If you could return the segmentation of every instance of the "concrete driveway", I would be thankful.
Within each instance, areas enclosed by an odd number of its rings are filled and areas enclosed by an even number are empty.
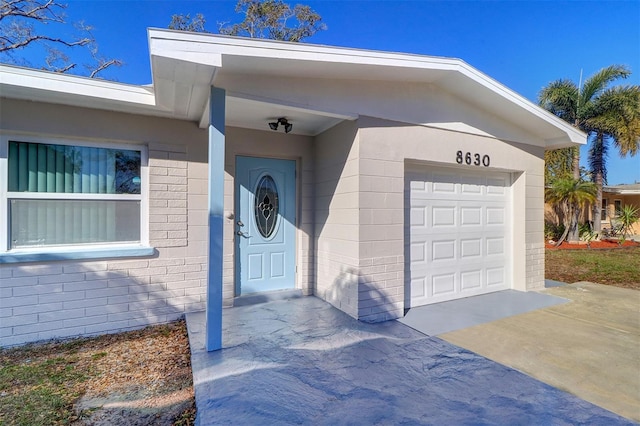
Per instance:
[[[285,424],[368,425],[425,424],[444,425],[477,424],[549,425],[600,424],[613,425],[633,423],[608,411],[510,368],[434,337],[426,336],[396,321],[377,324],[362,324],[313,296],[226,309],[223,316],[223,350],[209,353],[204,350],[204,313],[188,314],[187,321],[191,346],[198,424]]]
[[[548,289],[544,293],[566,298],[570,302],[439,335],[442,339],[530,375],[550,385],[567,391],[579,397],[630,419],[640,421],[640,291],[582,282]]]

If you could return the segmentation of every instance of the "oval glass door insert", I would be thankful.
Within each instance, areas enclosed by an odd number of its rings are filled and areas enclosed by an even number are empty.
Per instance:
[[[268,238],[274,233],[277,222],[277,218],[279,209],[279,200],[277,188],[275,182],[271,176],[265,174],[259,181],[256,187],[255,196],[255,214],[256,226],[263,237]]]

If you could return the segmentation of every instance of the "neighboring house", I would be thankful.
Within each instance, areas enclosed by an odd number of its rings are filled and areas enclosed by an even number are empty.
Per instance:
[[[640,210],[640,183],[634,184],[627,184],[611,186],[603,186],[602,210],[601,214],[602,220],[602,228],[612,229],[611,219],[617,216],[619,211],[626,205],[633,205]],[[640,235],[640,223],[636,222],[630,232],[635,235]],[[589,220],[592,220],[591,209],[589,209]]]
[[[626,184],[611,186],[604,186],[601,210],[601,228],[604,230],[610,230],[616,226],[611,224],[611,220],[616,218],[624,205],[632,205],[640,209],[640,184]],[[545,203],[545,219],[552,223],[561,223],[561,219],[550,204]],[[583,207],[580,222],[585,223],[593,220],[593,209],[591,204],[588,204]],[[640,222],[637,222],[631,229],[632,235],[640,235]]]
[[[0,345],[5,346],[51,338],[119,331],[172,320],[186,312],[207,309],[208,349],[220,348],[222,306],[232,306],[236,297],[257,292],[293,289],[322,298],[353,317],[365,321],[382,321],[402,317],[407,308],[505,289],[532,290],[544,287],[543,202],[544,150],[586,143],[584,134],[460,60],[152,29],[149,38],[153,85],[137,86],[0,65],[0,295]]]

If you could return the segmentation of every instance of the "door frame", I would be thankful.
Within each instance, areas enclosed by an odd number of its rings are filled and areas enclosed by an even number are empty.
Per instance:
[[[294,209],[295,213],[294,236],[292,244],[294,253],[294,284],[293,289],[298,289],[298,263],[299,259],[298,246],[298,235],[300,219],[301,192],[300,173],[300,159],[296,157],[272,156],[249,153],[241,153],[235,152],[234,157],[233,196],[232,243],[233,241],[233,281],[234,297],[241,297],[241,284],[239,263],[240,257],[240,246],[237,242],[236,227],[236,223],[239,218],[236,214],[239,212],[240,195],[238,190],[237,171],[238,157],[248,157],[256,159],[268,159],[293,161],[295,165],[294,176],[294,182],[295,186],[294,191]]]

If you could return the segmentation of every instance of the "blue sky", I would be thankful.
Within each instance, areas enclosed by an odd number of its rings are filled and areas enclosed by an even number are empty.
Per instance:
[[[308,4],[323,17],[328,29],[307,40],[311,43],[459,58],[535,102],[540,89],[553,79],[566,78],[578,82],[581,72],[586,77],[609,64],[626,64],[634,72],[625,84],[640,84],[640,1],[325,1],[300,1]],[[203,13],[207,19],[207,30],[217,32],[218,22],[238,22],[242,17],[234,12],[235,1],[85,0],[68,0],[68,21],[82,20],[95,27],[94,33],[103,55],[123,59],[126,65],[110,71],[105,77],[127,83],[146,84],[151,83],[146,27],[166,28],[173,13]],[[622,160],[613,146],[608,157],[609,184],[640,182],[640,155]],[[587,149],[583,146],[582,157],[586,161]]]

